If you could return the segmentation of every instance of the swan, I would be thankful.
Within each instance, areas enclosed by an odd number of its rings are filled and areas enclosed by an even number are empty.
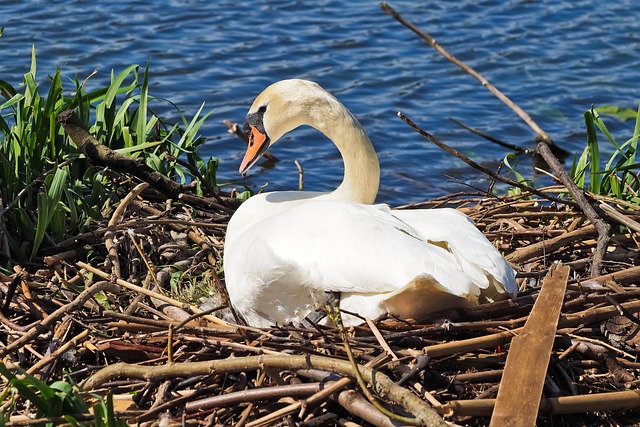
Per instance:
[[[336,145],[343,159],[345,176],[338,188],[330,193],[290,191],[257,194],[243,203],[232,216],[227,229],[223,263],[227,289],[232,305],[250,326],[259,327],[299,323],[312,312],[324,307],[328,292],[340,292],[339,302],[345,325],[362,323],[364,317],[373,319],[386,313],[406,319],[428,320],[437,312],[456,307],[466,307],[493,300],[510,297],[517,293],[514,270],[466,215],[454,209],[392,210],[386,205],[374,204],[379,185],[380,171],[378,160],[372,144],[360,123],[338,100],[316,83],[297,79],[276,82],[264,90],[254,101],[247,115],[244,127],[250,141],[239,170],[243,175],[257,162],[265,151],[286,133],[302,125],[308,125],[320,131]]]

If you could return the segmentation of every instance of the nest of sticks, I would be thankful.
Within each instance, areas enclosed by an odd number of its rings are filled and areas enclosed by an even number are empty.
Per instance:
[[[88,233],[63,242],[45,261],[46,265],[31,274],[17,267],[14,275],[0,275],[2,362],[14,372],[25,372],[49,384],[57,379],[72,383],[89,401],[97,395],[112,395],[116,417],[142,425],[293,425],[297,426],[364,425],[387,426],[411,423],[426,425],[486,425],[496,413],[516,415],[527,404],[539,409],[538,420],[559,425],[627,425],[640,419],[637,354],[640,302],[640,257],[638,251],[637,211],[603,200],[616,215],[599,276],[591,273],[598,237],[596,227],[575,206],[554,204],[525,192],[518,196],[488,199],[459,195],[434,200],[411,208],[456,207],[467,214],[517,269],[521,292],[517,298],[444,313],[432,324],[418,324],[406,319],[385,318],[340,330],[316,326],[292,326],[262,330],[241,326],[228,309],[219,270],[228,215],[181,205],[162,205],[137,197],[125,198],[111,216]],[[12,412],[10,425],[64,423],[62,419],[34,420],[36,409],[20,397],[5,399],[3,413]],[[517,396],[535,382],[542,388],[542,399]],[[371,394],[375,403],[404,418],[390,418],[371,404]],[[520,392],[497,393],[515,379]],[[355,364],[361,374],[361,382],[356,381]],[[535,344],[515,340],[535,338]],[[507,360],[514,351],[521,355]]]

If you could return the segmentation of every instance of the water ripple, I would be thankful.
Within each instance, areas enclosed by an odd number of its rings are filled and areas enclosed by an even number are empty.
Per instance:
[[[138,1],[35,0],[28,2],[9,0],[0,5],[5,30],[1,45],[0,78],[17,86],[29,66],[30,47],[35,44],[41,81],[58,65],[67,79],[77,74],[81,80],[97,68],[100,72],[88,84],[101,85],[107,83],[111,69],[121,70],[132,63],[151,65],[151,95],[178,103],[190,116],[205,102],[216,111],[202,131],[209,139],[205,154],[221,157],[220,181],[240,182],[236,170],[243,151],[242,143],[227,134],[222,119],[241,121],[254,96],[270,83],[283,78],[300,77],[315,80],[334,93],[363,121],[379,153],[383,172],[379,201],[401,204],[460,190],[463,181],[484,189],[486,179],[423,140],[394,115],[398,109],[449,144],[473,156],[475,160],[495,169],[506,151],[463,131],[447,119],[452,116],[495,136],[520,145],[533,145],[533,134],[516,116],[471,78],[427,47],[423,41],[379,10],[375,2],[302,1],[268,0],[250,2],[191,0],[172,0],[161,4]],[[554,0],[541,2],[493,0],[427,3],[401,0],[392,5],[418,26],[435,36],[449,51],[478,70],[528,112],[555,140],[572,152],[583,145],[582,113],[592,105],[613,104],[631,108],[637,107],[640,76],[640,36],[636,29],[640,11],[630,0],[609,3],[605,8],[596,0],[577,2]],[[297,186],[297,171],[292,161],[297,158],[305,168],[307,189],[330,190],[340,182],[342,166],[337,151],[313,130],[299,129],[274,150],[282,160],[275,169],[255,169],[246,182],[257,186],[269,181],[269,189],[289,189]],[[624,141],[631,133],[631,125],[612,122],[611,127]],[[521,163],[527,176],[534,175],[526,158]]]

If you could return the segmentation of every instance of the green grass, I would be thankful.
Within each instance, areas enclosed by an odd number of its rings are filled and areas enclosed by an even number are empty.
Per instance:
[[[33,260],[40,255],[41,249],[52,246],[57,241],[83,231],[94,220],[100,219],[103,209],[117,200],[116,192],[118,185],[104,169],[92,167],[65,134],[57,119],[59,112],[72,108],[76,110],[84,125],[103,144],[127,156],[144,158],[148,166],[181,183],[194,182],[197,191],[202,195],[203,183],[181,165],[164,157],[183,159],[200,174],[209,186],[216,187],[217,159],[202,160],[196,149],[205,141],[197,132],[211,113],[204,113],[204,103],[192,118],[187,119],[173,103],[149,96],[149,66],[132,65],[118,73],[111,71],[109,86],[90,89],[92,76],[82,81],[65,79],[59,70],[48,76],[48,89],[45,94],[38,80],[36,56],[34,48],[30,66],[18,88],[0,79],[0,259],[23,261]],[[168,123],[155,115],[153,109],[160,104],[173,106],[181,118],[180,123]]]
[[[630,110],[622,110],[616,107],[603,107],[598,109],[592,108],[584,113],[587,140],[585,148],[579,157],[575,156],[571,170],[571,176],[577,184],[595,194],[613,197],[638,205],[640,201],[640,181],[637,171],[640,166],[636,159],[638,140],[640,136],[640,107],[632,115]],[[635,117],[635,125],[631,137],[621,143],[609,132],[600,113],[612,115],[618,119],[625,120]],[[608,159],[602,159],[603,143],[607,143],[611,145],[613,152]]]

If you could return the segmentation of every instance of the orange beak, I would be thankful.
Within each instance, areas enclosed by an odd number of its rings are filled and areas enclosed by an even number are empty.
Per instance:
[[[238,171],[243,175],[260,159],[269,146],[269,140],[267,136],[259,131],[254,125],[250,125],[250,132],[248,136],[249,141],[247,150]]]

